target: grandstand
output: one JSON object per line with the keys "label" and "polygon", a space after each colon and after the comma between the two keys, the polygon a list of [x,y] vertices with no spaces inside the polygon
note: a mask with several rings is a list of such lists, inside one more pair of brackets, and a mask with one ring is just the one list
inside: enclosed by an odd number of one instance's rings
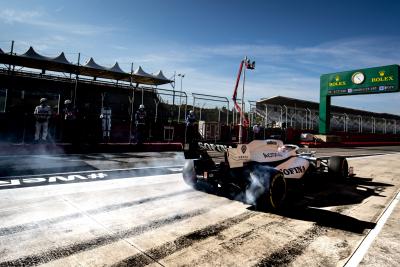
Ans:
{"label": "grandstand", "polygon": [[[275,96],[268,98],[264,98],[258,101],[254,110],[257,114],[263,118],[264,123],[271,127],[278,127],[300,129],[317,131],[319,122],[319,103],[310,101],[280,96]],[[371,133],[394,134],[399,133],[400,124],[399,126],[400,116],[384,113],[379,113],[337,106],[332,106],[331,115],[331,131],[336,132],[363,133]]]}

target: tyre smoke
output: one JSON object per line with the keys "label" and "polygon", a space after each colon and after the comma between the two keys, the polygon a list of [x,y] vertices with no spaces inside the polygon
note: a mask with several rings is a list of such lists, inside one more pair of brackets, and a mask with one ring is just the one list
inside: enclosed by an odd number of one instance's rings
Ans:
{"label": "tyre smoke", "polygon": [[248,180],[248,185],[245,191],[245,202],[252,205],[257,205],[257,200],[261,198],[263,194],[269,191],[270,179],[271,177],[276,170],[270,166],[258,165],[254,165],[252,170],[250,171]]}

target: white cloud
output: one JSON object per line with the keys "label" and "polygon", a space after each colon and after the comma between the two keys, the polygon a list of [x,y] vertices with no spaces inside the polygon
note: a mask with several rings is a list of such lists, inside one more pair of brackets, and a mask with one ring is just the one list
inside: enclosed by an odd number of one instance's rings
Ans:
{"label": "white cloud", "polygon": [[56,8],[55,11],[56,12],[58,13],[64,10],[64,6],[59,6],[61,7]]}
{"label": "white cloud", "polygon": [[153,64],[174,66],[201,65],[208,69],[216,68],[224,64],[239,61],[245,54],[256,60],[256,66],[257,72],[264,76],[267,73],[278,74],[282,72],[291,72],[301,75],[307,74],[317,76],[325,72],[331,72],[353,68],[360,68],[380,65],[393,64],[400,61],[400,50],[398,50],[400,43],[400,38],[392,38],[384,37],[371,39],[371,38],[364,37],[324,43],[312,46],[296,47],[278,45],[260,44],[256,45],[240,44],[233,44],[210,46],[193,46],[189,47],[180,45],[168,44],[163,43],[163,45],[158,47],[153,45],[151,48],[141,48],[139,43],[135,50],[137,54],[130,55],[137,63],[146,64]]}
{"label": "white cloud", "polygon": [[11,9],[6,8],[0,11],[0,19],[4,22],[8,24],[20,23],[24,23],[35,20],[42,17],[43,16],[43,12],[35,10],[29,11],[18,11]]}
{"label": "white cloud", "polygon": [[91,36],[114,31],[115,28],[106,26],[102,26],[80,23],[82,24],[77,23],[63,22],[53,19],[48,18],[47,14],[42,11],[34,10],[30,11],[18,10],[6,8],[0,11],[0,20],[7,24],[23,24],[42,28],[70,34],[86,36],[90,35]]}
{"label": "white cloud", "polygon": [[[397,48],[400,44],[400,38],[381,37],[377,38],[360,37],[352,39],[340,40],[319,44],[313,46],[295,47],[272,45],[230,45],[183,47],[178,45],[174,48],[169,45],[169,50],[156,53],[146,53],[136,58],[135,63],[142,65],[146,68],[161,68],[168,71],[177,70],[186,74],[183,87],[190,91],[231,97],[237,72],[238,61],[245,55],[249,55],[257,61],[256,70],[248,74],[246,84],[246,98],[255,100],[264,97],[279,95],[315,101],[319,102],[319,74],[381,65],[394,64],[400,61],[400,52]],[[360,108],[400,114],[393,100],[393,96],[387,95],[368,98],[357,98],[337,99],[338,103],[349,107]]]}

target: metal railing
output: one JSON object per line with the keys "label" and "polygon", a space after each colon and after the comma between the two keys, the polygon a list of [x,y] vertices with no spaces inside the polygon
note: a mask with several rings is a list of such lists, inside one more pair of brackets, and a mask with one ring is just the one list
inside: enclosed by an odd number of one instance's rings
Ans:
{"label": "metal railing", "polygon": [[[209,101],[222,103],[226,103],[227,105],[226,109],[227,113],[226,118],[226,123],[228,126],[229,122],[229,107],[230,107],[228,98],[219,96],[204,94],[196,93],[192,93],[193,101],[193,108],[195,108],[196,102],[196,100],[204,100]],[[220,109],[217,110],[219,110],[218,121],[220,124]]]}

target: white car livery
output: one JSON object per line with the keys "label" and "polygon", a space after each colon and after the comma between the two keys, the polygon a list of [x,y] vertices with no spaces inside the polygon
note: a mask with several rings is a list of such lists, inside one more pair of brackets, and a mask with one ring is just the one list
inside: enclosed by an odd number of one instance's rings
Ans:
{"label": "white car livery", "polygon": [[281,207],[285,200],[287,191],[287,184],[294,182],[302,182],[307,175],[316,175],[327,174],[343,180],[350,175],[347,160],[343,157],[335,156],[328,158],[316,158],[314,152],[299,152],[299,147],[295,145],[285,145],[279,140],[270,139],[268,140],[255,140],[247,144],[211,144],[200,142],[186,146],[185,154],[186,162],[183,171],[183,177],[185,182],[193,186],[201,179],[213,185],[220,187],[233,187],[244,192],[246,195],[250,195],[256,204],[262,206],[266,206],[273,209],[277,209]]}

